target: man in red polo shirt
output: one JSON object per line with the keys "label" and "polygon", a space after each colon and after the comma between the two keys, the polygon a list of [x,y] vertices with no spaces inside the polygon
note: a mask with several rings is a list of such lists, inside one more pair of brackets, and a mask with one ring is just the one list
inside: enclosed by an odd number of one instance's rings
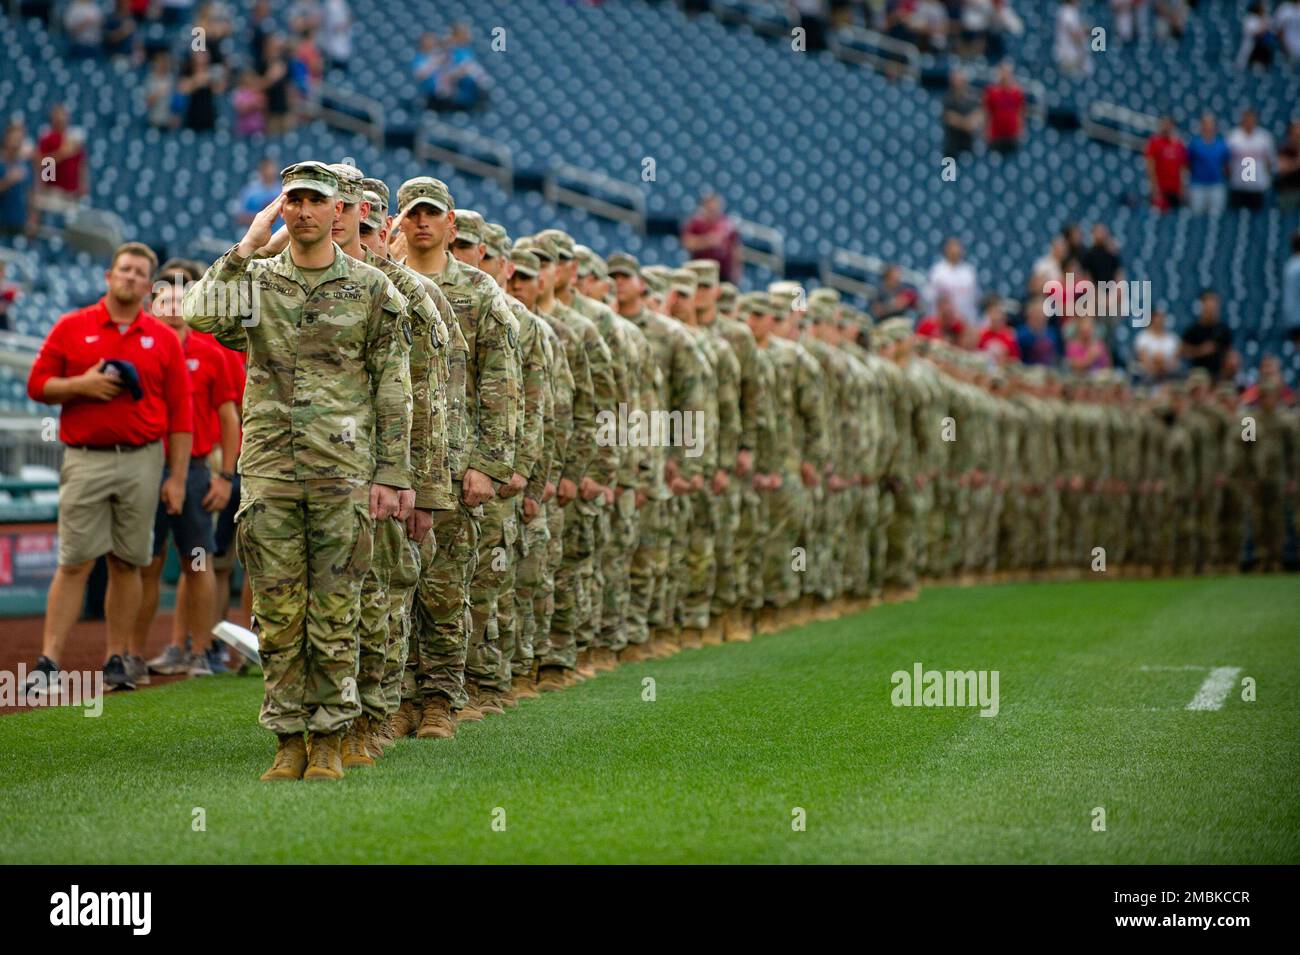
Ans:
{"label": "man in red polo shirt", "polygon": [[984,112],[987,120],[986,133],[989,147],[1006,152],[1012,151],[1018,147],[1021,138],[1026,101],[1025,95],[1016,82],[1010,65],[1004,63],[999,67],[995,82],[986,88],[984,95]]}
{"label": "man in red polo shirt", "polygon": [[1186,147],[1178,135],[1172,117],[1165,116],[1161,119],[1157,132],[1148,140],[1145,153],[1153,205],[1162,212],[1183,205],[1185,171],[1188,166],[1188,153]]}
{"label": "man in red polo shirt", "polygon": [[69,125],[69,112],[64,104],[56,103],[51,108],[48,126],[43,128],[38,139],[35,159],[37,189],[33,199],[32,218],[37,219],[42,211],[53,211],[65,214],[76,208],[88,192],[84,132]]}
{"label": "man in red polo shirt", "polygon": [[[58,524],[60,561],[48,593],[42,654],[28,684],[29,692],[42,693],[57,685],[58,661],[70,630],[80,615],[87,578],[98,556],[108,554],[107,651],[104,678],[110,688],[134,688],[123,659],[141,600],[140,568],[150,562],[154,512],[158,502],[164,455],[161,439],[168,435],[171,476],[162,486],[161,499],[169,514],[181,513],[191,446],[190,381],[180,343],[172,331],[141,308],[158,261],[150,248],[137,242],[119,246],[105,275],[107,294],[96,304],[60,317],[41,348],[29,376],[28,395],[34,400],[63,406],[59,435],[66,447],[61,471]],[[130,370],[138,377],[139,399],[131,394]],[[120,370],[111,361],[130,363]]]}
{"label": "man in red polo shirt", "polygon": [[[240,433],[234,384],[230,381],[226,355],[234,353],[188,328],[180,311],[185,285],[200,278],[183,259],[165,263],[154,286],[152,312],[177,335],[181,342],[191,383],[193,435],[182,513],[171,515],[160,501],[154,521],[153,560],[143,571],[143,596],[127,659],[128,674],[147,681],[149,672],[167,675],[212,675],[206,654],[212,626],[216,623],[213,514],[222,510],[230,500]],[[168,534],[174,539],[181,566],[171,642],[162,654],[145,664],[143,657],[156,613]],[[208,455],[219,446],[219,459],[209,471]],[[187,636],[200,639],[198,651],[186,646]]]}

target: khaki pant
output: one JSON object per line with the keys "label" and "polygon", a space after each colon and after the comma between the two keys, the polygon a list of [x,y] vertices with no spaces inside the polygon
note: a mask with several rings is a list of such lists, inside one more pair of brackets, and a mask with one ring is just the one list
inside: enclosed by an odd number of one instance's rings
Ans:
{"label": "khaki pant", "polygon": [[162,442],[155,442],[135,450],[85,450],[69,447],[65,451],[60,477],[58,521],[59,565],[66,566],[84,564],[110,552],[129,564],[144,566],[151,563],[154,515],[158,505],[164,460]]}

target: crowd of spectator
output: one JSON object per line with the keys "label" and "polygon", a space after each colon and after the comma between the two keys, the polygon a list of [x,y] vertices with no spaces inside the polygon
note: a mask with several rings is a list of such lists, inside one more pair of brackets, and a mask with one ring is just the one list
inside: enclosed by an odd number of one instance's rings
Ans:
{"label": "crowd of spectator", "polygon": [[444,37],[430,30],[421,36],[417,53],[410,63],[411,75],[428,109],[439,112],[482,109],[488,104],[488,78],[473,49],[470,30],[465,24],[455,24]]}

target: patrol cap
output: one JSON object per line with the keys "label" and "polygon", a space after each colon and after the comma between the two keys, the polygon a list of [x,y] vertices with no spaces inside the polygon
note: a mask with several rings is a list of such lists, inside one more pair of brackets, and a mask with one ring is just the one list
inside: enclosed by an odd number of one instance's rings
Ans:
{"label": "patrol cap", "polygon": [[743,312],[758,314],[775,314],[777,310],[774,306],[768,293],[761,291],[754,291],[739,295],[737,302],[739,310]]}
{"label": "patrol cap", "polygon": [[656,265],[642,267],[640,274],[650,294],[658,296],[666,295],[672,286],[671,270],[663,266]]}
{"label": "patrol cap", "polygon": [[694,273],[698,287],[712,287],[719,284],[720,273],[719,264],[716,260],[708,259],[693,259],[686,262],[682,267]]}
{"label": "patrol cap", "polygon": [[1280,382],[1277,379],[1271,378],[1261,378],[1257,385],[1258,391],[1261,396],[1265,395],[1276,396],[1280,394],[1282,390]]}
{"label": "patrol cap", "polygon": [[561,261],[570,261],[575,258],[574,249],[574,240],[570,235],[559,229],[549,228],[537,233],[538,238],[548,243],[555,252],[557,259]]}
{"label": "patrol cap", "polygon": [[362,179],[362,190],[373,192],[379,196],[385,209],[389,208],[390,202],[390,195],[389,190],[385,182],[380,179],[366,177]]}
{"label": "patrol cap", "polygon": [[483,231],[484,223],[483,217],[476,211],[468,209],[457,210],[455,223],[456,229],[456,237],[455,241],[462,244],[477,245],[484,243]]}
{"label": "patrol cap", "polygon": [[284,168],[281,172],[282,187],[285,193],[298,189],[306,189],[331,198],[338,196],[339,192],[338,178],[328,165],[317,161],[304,161]]}
{"label": "patrol cap", "polygon": [[1200,385],[1208,387],[1211,383],[1211,377],[1207,369],[1200,367],[1194,367],[1189,372],[1187,376],[1188,384],[1194,386]]}
{"label": "patrol cap", "polygon": [[511,243],[507,231],[504,226],[493,222],[485,222],[481,230],[484,243],[490,257],[508,257],[511,250]]}
{"label": "patrol cap", "polygon": [[407,180],[398,188],[397,205],[400,210],[404,210],[413,203],[429,205],[439,213],[454,209],[454,204],[448,188],[445,183],[432,177],[421,176]]}
{"label": "patrol cap", "polygon": [[375,229],[380,229],[384,227],[387,210],[385,201],[381,195],[366,188],[363,192],[363,199],[370,203],[369,210],[362,223]]}
{"label": "patrol cap", "polygon": [[641,273],[641,267],[635,256],[625,252],[616,252],[608,257],[606,261],[608,272],[611,277],[619,275],[636,275]]}
{"label": "patrol cap", "polygon": [[526,249],[516,247],[509,254],[509,258],[513,265],[515,272],[529,278],[537,277],[541,269],[541,263],[536,254]]}
{"label": "patrol cap", "polygon": [[529,251],[535,254],[543,267],[555,261],[555,256],[546,244],[540,241],[537,236],[526,236],[521,238],[514,243],[514,249],[520,249]]}
{"label": "patrol cap", "polygon": [[346,163],[335,163],[328,167],[338,180],[338,195],[346,205],[351,205],[361,202],[363,197],[363,174],[356,166]]}
{"label": "patrol cap", "polygon": [[794,309],[797,301],[806,301],[803,287],[797,282],[786,280],[780,280],[769,284],[768,291],[779,308],[784,311],[790,311]]}
{"label": "patrol cap", "polygon": [[814,305],[821,303],[834,305],[841,303],[841,297],[838,290],[830,287],[821,287],[814,290],[808,294],[808,300],[810,308]]}
{"label": "patrol cap", "polygon": [[670,269],[670,279],[673,289],[681,294],[693,296],[697,289],[697,280],[693,271],[686,268]]}
{"label": "patrol cap", "polygon": [[739,296],[739,289],[732,283],[724,281],[720,283],[718,299],[718,308],[724,312],[730,312],[736,309]]}
{"label": "patrol cap", "polygon": [[884,341],[902,341],[910,337],[913,331],[913,323],[911,319],[903,316],[896,316],[881,323],[877,328],[881,331]]}

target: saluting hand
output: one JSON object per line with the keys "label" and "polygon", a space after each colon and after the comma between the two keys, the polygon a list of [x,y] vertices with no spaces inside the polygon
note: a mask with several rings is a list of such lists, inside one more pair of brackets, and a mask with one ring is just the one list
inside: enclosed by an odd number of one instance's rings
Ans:
{"label": "saluting hand", "polygon": [[274,223],[279,216],[286,196],[282,193],[254,216],[245,235],[237,247],[237,252],[241,257],[250,258],[263,246],[267,245],[272,240]]}

